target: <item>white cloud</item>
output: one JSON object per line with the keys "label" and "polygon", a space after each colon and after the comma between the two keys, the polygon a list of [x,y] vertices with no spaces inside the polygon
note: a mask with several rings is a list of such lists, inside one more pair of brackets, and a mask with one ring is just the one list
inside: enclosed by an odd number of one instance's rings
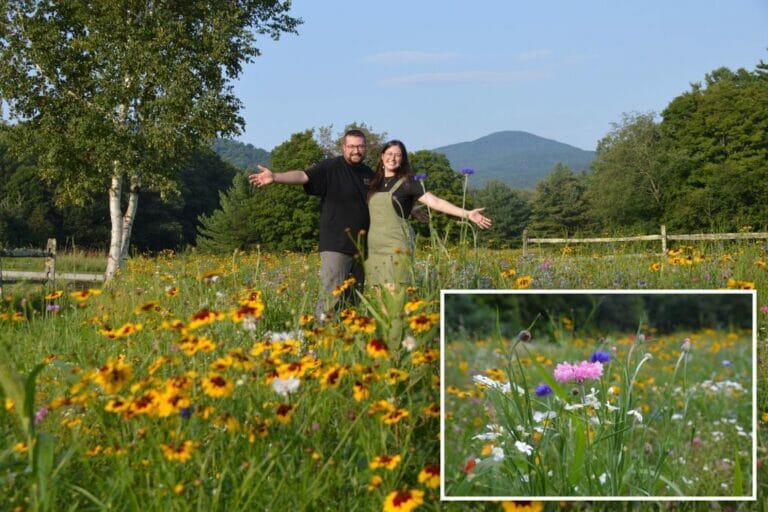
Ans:
{"label": "white cloud", "polygon": [[472,70],[468,71],[433,73],[424,73],[400,76],[380,80],[378,84],[385,85],[396,85],[414,83],[462,82],[483,82],[487,83],[498,82],[514,82],[541,78],[544,74],[540,71],[493,71]]}
{"label": "white cloud", "polygon": [[364,60],[380,62],[427,62],[446,61],[456,58],[459,54],[450,52],[435,52],[413,51],[390,51],[374,54],[369,56]]}

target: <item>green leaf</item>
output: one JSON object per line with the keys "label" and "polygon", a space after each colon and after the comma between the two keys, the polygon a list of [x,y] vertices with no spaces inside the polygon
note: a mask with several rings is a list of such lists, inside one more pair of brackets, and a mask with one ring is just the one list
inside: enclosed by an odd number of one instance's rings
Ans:
{"label": "green leaf", "polygon": [[52,501],[53,489],[51,476],[52,476],[54,456],[54,437],[47,433],[40,433],[36,438],[33,456],[33,471],[37,484],[37,492],[38,504],[41,510],[50,510]]}
{"label": "green leaf", "polygon": [[743,487],[743,481],[742,472],[740,464],[740,460],[737,452],[734,456],[734,471],[733,496],[741,496],[744,494]]}
{"label": "green leaf", "polygon": [[575,486],[579,479],[583,470],[583,465],[587,442],[585,428],[583,424],[579,423],[576,427],[574,442],[574,456],[568,476],[569,485],[572,489]]}
{"label": "green leaf", "polygon": [[24,414],[28,420],[28,426],[30,436],[34,436],[34,432],[35,428],[34,421],[35,412],[34,407],[34,402],[36,386],[36,379],[38,375],[46,365],[46,363],[41,363],[32,370],[25,381],[24,390]]}

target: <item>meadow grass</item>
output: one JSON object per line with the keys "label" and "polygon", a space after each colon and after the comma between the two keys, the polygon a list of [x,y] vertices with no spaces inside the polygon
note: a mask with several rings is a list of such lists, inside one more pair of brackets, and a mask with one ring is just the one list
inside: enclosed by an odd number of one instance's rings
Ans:
{"label": "meadow grass", "polygon": [[[98,291],[72,290],[60,282],[56,288],[6,291],[0,306],[0,337],[4,407],[0,413],[0,490],[8,509],[63,510],[354,510],[465,509],[464,504],[439,502],[439,290],[443,288],[698,288],[757,287],[759,308],[766,304],[765,245],[746,243],[680,250],[680,255],[633,254],[634,248],[579,248],[573,251],[529,254],[434,244],[419,251],[416,270],[417,287],[406,296],[406,311],[384,313],[399,318],[405,330],[394,338],[374,315],[386,310],[372,298],[370,310],[361,304],[322,325],[309,317],[318,287],[316,255],[244,253],[213,257],[190,252],[131,258],[114,281]],[[761,357],[757,404],[763,421],[768,421],[765,372]],[[766,345],[766,313],[758,313],[760,353]],[[474,509],[498,510],[515,504],[472,504]],[[758,457],[765,460],[765,429],[760,428]],[[602,504],[572,504],[571,509],[601,510]],[[768,484],[759,474],[760,507]],[[397,338],[405,342],[386,347],[376,340]],[[447,467],[444,474],[456,475],[456,467]],[[560,509],[558,503],[547,503],[545,509]]]}

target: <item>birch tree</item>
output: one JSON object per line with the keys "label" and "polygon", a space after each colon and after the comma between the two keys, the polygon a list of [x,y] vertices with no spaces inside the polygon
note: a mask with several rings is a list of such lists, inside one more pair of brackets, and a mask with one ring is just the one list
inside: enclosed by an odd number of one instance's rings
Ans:
{"label": "birch tree", "polygon": [[277,40],[282,33],[294,33],[301,20],[289,16],[290,0],[221,0],[173,2],[158,0],[66,1],[0,0],[0,91],[8,121],[19,125],[17,146],[36,154],[43,177],[54,185],[60,202],[80,202],[94,194],[105,194],[109,203],[111,228],[106,277],[111,279],[128,253],[132,228],[138,206],[138,191],[143,187],[166,194],[176,193],[177,172],[193,149],[210,143],[213,137],[237,134],[243,124],[240,101],[234,96],[231,82],[240,75],[243,66],[261,53],[255,45],[262,35]]}

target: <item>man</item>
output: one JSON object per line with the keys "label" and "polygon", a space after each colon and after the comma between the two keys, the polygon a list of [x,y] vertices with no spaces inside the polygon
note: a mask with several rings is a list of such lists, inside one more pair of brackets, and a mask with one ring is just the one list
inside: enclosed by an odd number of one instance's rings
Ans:
{"label": "man", "polygon": [[[303,186],[306,193],[321,197],[319,237],[321,293],[315,309],[315,317],[322,321],[329,310],[336,306],[339,298],[333,296],[333,290],[342,285],[349,276],[353,277],[361,290],[364,282],[363,256],[358,252],[370,223],[366,199],[369,185],[374,173],[363,161],[367,149],[365,135],[361,130],[349,130],[344,135],[342,145],[342,156],[324,160],[306,170],[293,170],[281,173],[274,173],[264,166],[258,166],[260,172],[249,176],[249,183],[261,187],[274,183]],[[354,299],[354,287],[349,287],[345,293],[345,297]]]}

